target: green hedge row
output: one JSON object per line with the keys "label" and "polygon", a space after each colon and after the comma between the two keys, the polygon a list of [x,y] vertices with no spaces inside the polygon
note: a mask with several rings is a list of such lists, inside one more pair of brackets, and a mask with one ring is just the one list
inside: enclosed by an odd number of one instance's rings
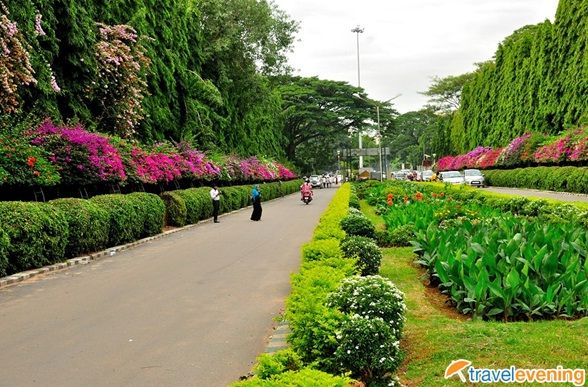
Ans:
{"label": "green hedge row", "polygon": [[489,185],[498,186],[520,188],[525,188],[558,191],[584,193],[588,193],[588,167],[583,167],[566,166],[562,167],[537,167],[519,168],[507,170],[488,170],[483,172]]}
{"label": "green hedge row", "polygon": [[[335,374],[346,374],[358,378],[367,385],[387,385],[394,380],[392,375],[402,360],[398,340],[401,334],[404,309],[403,296],[390,281],[373,274],[378,272],[381,254],[373,239],[352,234],[358,232],[373,234],[373,224],[370,229],[360,218],[359,211],[352,207],[358,200],[350,185],[345,183],[339,190],[321,218],[313,239],[302,248],[303,262],[300,272],[292,277],[292,291],[287,300],[285,318],[288,322],[291,330],[288,340],[294,353],[308,366]],[[265,371],[256,370],[257,378],[263,379],[270,364],[272,369],[288,369],[288,367],[266,361]],[[373,247],[374,251],[365,247]]]}
{"label": "green hedge row", "polygon": [[[54,200],[47,203],[27,202],[0,202],[0,276],[7,275],[56,263],[68,258],[122,244],[160,233],[164,225],[181,226],[194,223],[211,216],[212,210],[209,193],[210,188],[193,188],[191,189],[166,192],[160,196],[141,192],[126,194],[99,195],[88,200],[71,198]],[[251,186],[238,186],[222,188],[224,194],[221,200],[221,212],[228,212],[248,205]],[[262,184],[261,189],[264,200],[268,200],[298,191],[300,181],[290,181],[285,183],[277,183]]]}

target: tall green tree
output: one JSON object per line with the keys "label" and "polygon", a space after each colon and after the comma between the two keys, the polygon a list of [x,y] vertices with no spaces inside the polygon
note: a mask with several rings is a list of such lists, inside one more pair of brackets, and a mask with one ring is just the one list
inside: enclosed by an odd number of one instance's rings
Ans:
{"label": "tall green tree", "polygon": [[391,122],[396,113],[391,105],[372,100],[362,93],[362,89],[352,86],[345,82],[322,80],[316,77],[305,78],[299,77],[284,76],[275,78],[276,90],[280,93],[282,100],[283,133],[286,139],[286,154],[289,159],[304,163],[303,159],[308,157],[307,151],[302,153],[301,149],[315,144],[315,148],[327,154],[332,158],[343,139],[360,131],[374,131],[374,124],[376,120],[376,104],[381,105],[380,114],[381,128],[385,131],[391,126]]}

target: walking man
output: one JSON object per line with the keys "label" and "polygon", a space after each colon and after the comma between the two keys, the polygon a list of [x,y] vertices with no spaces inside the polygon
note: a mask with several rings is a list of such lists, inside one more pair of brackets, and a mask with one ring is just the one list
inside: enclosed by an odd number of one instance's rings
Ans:
{"label": "walking man", "polygon": [[218,218],[219,211],[220,205],[220,197],[221,193],[218,189],[218,187],[215,183],[210,191],[210,195],[212,200],[213,208],[213,213],[214,223],[219,223]]}

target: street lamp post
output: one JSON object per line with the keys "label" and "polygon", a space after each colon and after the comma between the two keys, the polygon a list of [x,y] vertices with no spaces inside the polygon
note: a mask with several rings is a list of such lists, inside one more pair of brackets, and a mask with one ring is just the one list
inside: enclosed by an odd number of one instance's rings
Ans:
{"label": "street lamp post", "polygon": [[[364,32],[364,29],[358,25],[350,31],[357,34],[356,35],[357,57],[357,77],[358,89],[360,86],[360,67],[359,44],[359,34]],[[358,130],[358,138],[359,158],[359,169],[363,168],[363,156],[361,155],[362,143],[362,135],[361,130]]]}

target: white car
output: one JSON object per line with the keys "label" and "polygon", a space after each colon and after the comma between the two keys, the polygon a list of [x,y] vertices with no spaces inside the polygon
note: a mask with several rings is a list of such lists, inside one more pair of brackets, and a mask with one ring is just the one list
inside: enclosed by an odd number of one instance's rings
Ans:
{"label": "white car", "polygon": [[422,172],[422,180],[425,181],[431,181],[433,175],[433,171],[431,170],[426,170]]}
{"label": "white car", "polygon": [[446,172],[441,172],[439,175],[439,180],[444,183],[457,184],[464,184],[465,182],[464,178],[459,171],[444,171]]}
{"label": "white car", "polygon": [[322,187],[321,181],[321,177],[317,175],[311,175],[309,180],[312,187],[314,188],[318,187]]}
{"label": "white car", "polygon": [[480,170],[474,169],[467,169],[465,170],[464,171],[464,177],[465,183],[473,186],[484,187],[485,187],[485,180],[483,175]]}

